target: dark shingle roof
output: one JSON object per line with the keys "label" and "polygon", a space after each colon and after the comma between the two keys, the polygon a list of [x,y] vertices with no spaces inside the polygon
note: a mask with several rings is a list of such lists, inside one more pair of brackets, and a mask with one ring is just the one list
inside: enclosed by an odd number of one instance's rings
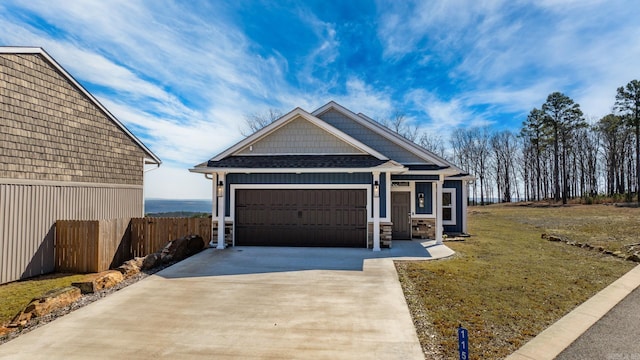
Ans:
{"label": "dark shingle roof", "polygon": [[412,164],[408,165],[404,165],[410,170],[416,171],[433,170],[437,170],[449,168],[446,166],[441,166],[434,164],[418,164],[410,165]]}
{"label": "dark shingle roof", "polygon": [[278,155],[276,156],[234,156],[228,157],[219,161],[209,161],[206,166],[217,168],[366,168],[378,166],[386,162],[370,155]]}

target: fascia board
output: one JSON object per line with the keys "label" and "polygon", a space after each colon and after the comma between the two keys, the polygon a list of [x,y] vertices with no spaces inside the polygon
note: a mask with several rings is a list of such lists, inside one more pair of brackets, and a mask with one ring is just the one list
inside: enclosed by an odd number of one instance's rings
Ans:
{"label": "fascia board", "polygon": [[0,47],[0,53],[19,54],[40,54],[78,89],[112,121],[136,143],[145,152],[151,157],[156,164],[160,165],[163,162],[134,135],[105,107],[69,73],[52,57],[42,48],[38,47]]}

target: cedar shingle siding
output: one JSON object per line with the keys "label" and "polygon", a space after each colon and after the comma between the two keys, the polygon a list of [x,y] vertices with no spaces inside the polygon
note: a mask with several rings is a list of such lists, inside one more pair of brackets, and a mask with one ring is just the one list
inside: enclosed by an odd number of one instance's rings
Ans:
{"label": "cedar shingle siding", "polygon": [[145,157],[156,164],[160,161],[83,89],[41,49],[0,48],[0,284],[54,271],[54,257],[55,221],[60,220],[96,220],[138,217],[143,214],[143,178]]}
{"label": "cedar shingle siding", "polygon": [[84,95],[39,54],[0,54],[0,115],[2,123],[0,132],[0,178],[4,178],[142,185],[144,151]]}

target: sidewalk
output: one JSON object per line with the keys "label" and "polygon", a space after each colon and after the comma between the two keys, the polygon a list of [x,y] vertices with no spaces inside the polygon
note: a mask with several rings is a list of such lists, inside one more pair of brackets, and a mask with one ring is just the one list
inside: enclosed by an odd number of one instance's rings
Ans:
{"label": "sidewalk", "polygon": [[640,360],[640,344],[637,340],[640,336],[640,315],[637,310],[640,306],[640,290],[636,290],[640,285],[640,265],[639,265],[562,318],[541,333],[506,359],[513,360],[572,359],[636,359]]}

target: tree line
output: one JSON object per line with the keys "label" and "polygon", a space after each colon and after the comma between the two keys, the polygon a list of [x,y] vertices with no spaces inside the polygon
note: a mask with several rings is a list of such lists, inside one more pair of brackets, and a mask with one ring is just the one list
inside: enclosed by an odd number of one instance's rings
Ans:
{"label": "tree line", "polygon": [[587,119],[577,103],[567,95],[557,92],[550,94],[542,105],[531,110],[519,131],[502,130],[496,131],[486,128],[456,129],[449,140],[451,150],[447,153],[445,143],[440,137],[422,135],[419,144],[459,165],[466,171],[476,176],[476,180],[472,185],[472,202],[483,204],[489,201],[508,202],[516,199],[529,201],[552,200],[566,204],[569,199],[582,198],[588,202],[601,195],[612,197],[630,202],[638,194],[640,181],[640,81],[634,80],[617,90],[612,113],[600,119]]}

